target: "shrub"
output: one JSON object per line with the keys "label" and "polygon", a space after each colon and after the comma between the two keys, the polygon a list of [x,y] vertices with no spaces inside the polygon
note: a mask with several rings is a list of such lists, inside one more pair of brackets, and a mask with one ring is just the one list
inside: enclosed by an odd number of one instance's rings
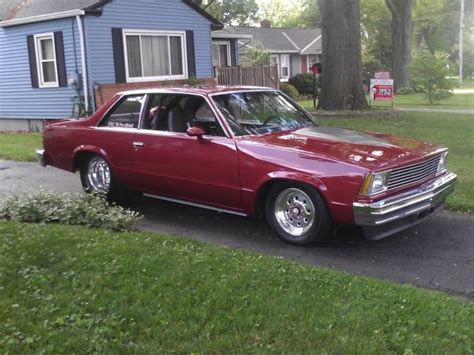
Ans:
{"label": "shrub", "polygon": [[[307,73],[305,74],[298,74],[289,79],[288,83],[292,85],[297,89],[300,94],[304,95],[308,95],[312,96],[314,92],[315,88],[314,87],[314,78],[312,74]],[[319,81],[317,77],[316,80],[316,95],[317,93],[318,87],[319,85]]]}
{"label": "shrub", "polygon": [[294,100],[296,100],[298,99],[300,95],[298,91],[293,85],[285,83],[281,83],[280,86],[280,90]]}
{"label": "shrub", "polygon": [[417,87],[423,88],[426,93],[429,103],[432,104],[438,101],[449,99],[452,95],[453,84],[445,77],[448,60],[448,55],[441,53],[432,53],[427,49],[426,45],[422,45],[419,51],[415,53],[411,66],[412,77]]}
{"label": "shrub", "polygon": [[93,228],[97,228],[101,227],[118,231],[125,231],[135,229],[135,224],[140,218],[138,213],[123,208],[115,205],[109,205],[103,196],[98,195],[88,194],[63,194],[41,191],[40,192],[18,196],[12,196],[0,203],[0,220],[8,220],[26,223],[57,223],[69,225],[83,225]]}
{"label": "shrub", "polygon": [[397,92],[398,95],[405,95],[414,94],[415,92],[416,91],[412,88],[410,87],[401,87]]}
{"label": "shrub", "polygon": [[271,54],[267,50],[261,43],[257,42],[252,46],[248,48],[243,59],[243,65],[253,66],[268,65],[270,64]]}

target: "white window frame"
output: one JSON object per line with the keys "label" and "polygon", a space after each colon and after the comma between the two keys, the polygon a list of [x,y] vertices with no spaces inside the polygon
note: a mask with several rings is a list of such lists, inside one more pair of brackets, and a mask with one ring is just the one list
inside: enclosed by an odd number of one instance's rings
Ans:
{"label": "white window frame", "polygon": [[[126,78],[127,83],[140,82],[158,81],[175,80],[181,80],[188,79],[188,72],[186,36],[186,31],[173,31],[143,30],[123,29],[123,41],[125,66]],[[181,38],[183,75],[150,76],[134,77],[130,77],[129,73],[127,41],[126,38],[128,35],[135,36],[139,36],[140,48],[141,50],[141,36],[168,36],[168,46],[170,45],[169,38],[171,36],[180,36]],[[142,70],[143,72],[143,63],[142,50],[140,54]],[[170,66],[171,64],[171,52],[168,51]]]}
{"label": "white window frame", "polygon": [[[38,84],[39,88],[55,88],[59,87],[59,82],[57,66],[57,58],[55,41],[53,32],[46,33],[38,34],[34,35],[35,49],[37,70],[38,76]],[[42,63],[45,62],[50,62],[54,60],[54,66],[56,81],[54,82],[45,82]],[[41,40],[52,40],[54,59],[46,60],[42,60],[41,45]]]}
{"label": "white window frame", "polygon": [[[288,81],[291,75],[291,68],[290,55],[288,54],[282,54],[280,59],[281,75],[281,81]],[[283,68],[287,68],[288,70],[288,74],[287,76],[283,76]],[[284,62],[283,58],[284,58],[288,59],[286,61],[287,66],[283,66],[283,62]]]}
{"label": "white window frame", "polygon": [[[216,45],[220,46],[221,45],[225,45],[227,48],[227,66],[229,67],[232,65],[231,60],[231,49],[230,42],[228,41],[212,41],[212,46]],[[219,58],[219,62],[221,67],[222,67],[222,63],[220,55],[220,49],[218,52]]]}

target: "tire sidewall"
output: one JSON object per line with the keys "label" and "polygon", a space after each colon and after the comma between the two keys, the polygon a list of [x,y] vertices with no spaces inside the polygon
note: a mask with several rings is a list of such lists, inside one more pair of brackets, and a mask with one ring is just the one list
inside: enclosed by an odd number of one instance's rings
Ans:
{"label": "tire sidewall", "polygon": [[[331,221],[325,201],[318,191],[311,186],[296,182],[284,182],[276,185],[271,189],[268,195],[265,206],[265,215],[270,226],[282,240],[288,243],[296,245],[306,245],[322,241],[327,235],[330,229]],[[314,223],[310,229],[302,235],[298,237],[295,237],[285,231],[280,225],[276,219],[275,214],[275,203],[277,198],[282,191],[289,188],[296,188],[301,190],[307,194],[311,199],[314,206],[316,217]]]}

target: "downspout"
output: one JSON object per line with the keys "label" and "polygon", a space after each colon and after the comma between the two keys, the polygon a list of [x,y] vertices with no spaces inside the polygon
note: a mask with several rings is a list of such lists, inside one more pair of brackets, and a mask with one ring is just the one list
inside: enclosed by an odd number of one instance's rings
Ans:
{"label": "downspout", "polygon": [[89,110],[89,90],[87,78],[88,78],[87,72],[87,68],[85,48],[84,32],[82,23],[80,15],[76,15],[76,20],[78,28],[80,40],[82,71],[83,87],[84,95],[85,111],[88,112]]}

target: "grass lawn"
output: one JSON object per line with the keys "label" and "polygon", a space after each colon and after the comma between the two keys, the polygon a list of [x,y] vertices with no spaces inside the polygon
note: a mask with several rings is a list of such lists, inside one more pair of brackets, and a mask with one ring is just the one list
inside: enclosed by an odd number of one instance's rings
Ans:
{"label": "grass lawn", "polygon": [[470,212],[474,211],[474,115],[423,113],[410,113],[406,112],[400,119],[389,118],[385,119],[377,118],[351,118],[343,119],[337,118],[320,120],[322,124],[347,128],[381,132],[423,140],[447,146],[450,151],[448,162],[448,169],[458,174],[459,182],[455,194],[448,199],[448,207],[454,210]]}
{"label": "grass lawn", "polygon": [[33,162],[36,161],[36,156],[35,151],[42,147],[42,138],[40,134],[36,133],[0,133],[0,159],[8,160],[27,161]]}
{"label": "grass lawn", "polygon": [[[470,92],[468,93],[457,93],[453,95],[451,99],[442,101],[432,105],[429,105],[425,94],[395,95],[394,108],[421,108],[434,109],[438,108],[455,109],[474,109],[474,93]],[[310,100],[302,100],[298,102],[302,107],[314,112],[313,100],[309,99]],[[380,102],[376,102],[373,107],[380,108],[391,108],[391,103]],[[469,86],[463,86],[464,89],[469,89]]]}
{"label": "grass lawn", "polygon": [[281,353],[343,353],[356,354],[469,353],[474,351],[474,302],[421,289],[360,277],[283,260],[177,238],[166,237],[145,233],[115,233],[106,231],[54,225],[26,225],[0,222],[0,348],[3,353],[160,353],[167,352],[190,353],[276,352]]}

